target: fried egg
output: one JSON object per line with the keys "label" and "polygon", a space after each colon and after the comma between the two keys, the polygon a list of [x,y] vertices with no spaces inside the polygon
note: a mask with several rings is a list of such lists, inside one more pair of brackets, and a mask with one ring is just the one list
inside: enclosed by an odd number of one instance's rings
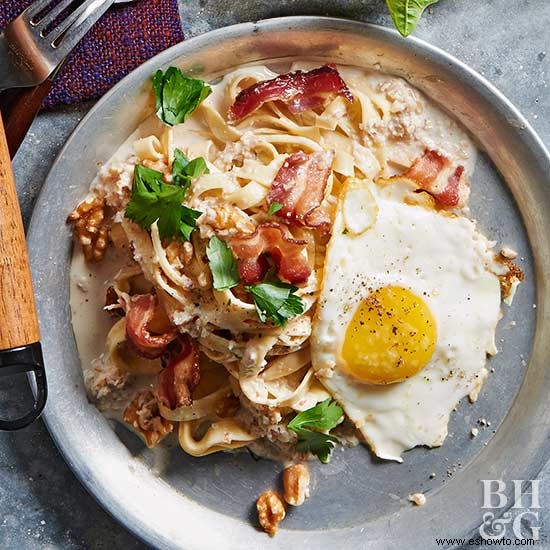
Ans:
{"label": "fried egg", "polygon": [[332,236],[327,248],[322,286],[312,331],[312,363],[317,375],[361,432],[377,456],[386,459],[400,461],[402,452],[418,445],[441,446],[446,436],[450,413],[464,396],[478,389],[485,377],[487,355],[496,353],[494,338],[500,311],[501,296],[498,277],[492,270],[494,259],[490,242],[478,232],[473,220],[435,209],[432,197],[425,193],[415,193],[407,182],[397,181],[382,185],[350,178],[345,184],[339,201]]}

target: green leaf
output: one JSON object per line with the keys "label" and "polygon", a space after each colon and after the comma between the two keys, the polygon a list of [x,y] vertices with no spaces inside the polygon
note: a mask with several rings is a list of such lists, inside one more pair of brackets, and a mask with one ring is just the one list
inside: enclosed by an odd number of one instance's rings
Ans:
{"label": "green leaf", "polygon": [[305,308],[304,304],[301,298],[293,293],[298,289],[293,285],[277,281],[265,282],[254,285],[249,285],[245,286],[246,290],[252,294],[256,310],[261,321],[265,323],[269,317],[277,325],[284,326],[289,318],[291,318],[304,312]]}
{"label": "green leaf", "polygon": [[213,278],[213,285],[216,290],[226,290],[239,284],[240,280],[238,270],[237,261],[233,255],[231,248],[222,240],[215,236],[210,239],[206,252]]}
{"label": "green leaf", "polygon": [[277,312],[278,316],[279,316],[286,320],[300,314],[304,312],[304,306],[303,302],[300,297],[296,295],[291,293],[288,297],[283,303]]}
{"label": "green leaf", "polygon": [[184,189],[184,196],[185,196],[190,186],[192,180],[209,173],[205,159],[201,157],[196,158],[190,161],[180,149],[174,149],[174,160],[172,166],[172,182]]}
{"label": "green leaf", "polygon": [[338,440],[335,436],[323,432],[327,432],[337,426],[343,414],[342,408],[337,405],[338,404],[329,398],[324,401],[311,408],[296,415],[288,425],[288,428],[292,430],[297,434],[298,438],[297,450],[301,452],[309,452],[315,455],[324,463],[328,462],[331,452]]}
{"label": "green leaf", "polygon": [[206,163],[205,159],[202,157],[198,157],[190,161],[185,170],[186,176],[192,179],[195,179],[203,175],[209,173]]}
{"label": "green leaf", "polygon": [[275,201],[270,204],[267,215],[267,218],[271,218],[275,213],[279,211],[283,208],[283,204],[280,203],[276,201]]}
{"label": "green leaf", "polygon": [[333,449],[339,440],[336,437],[318,432],[306,430],[297,430],[296,432],[298,436],[297,451],[305,453],[309,452],[318,457],[321,462],[325,464],[329,462],[329,459]]}
{"label": "green leaf", "polygon": [[161,240],[179,237],[188,240],[196,225],[196,220],[202,213],[192,209],[182,204],[185,193],[184,189],[178,186],[165,183],[161,172],[138,165],[135,167],[131,198],[125,210],[125,216],[132,220],[143,228],[149,231],[152,224],[157,220]]}
{"label": "green leaf", "polygon": [[153,75],[153,86],[156,97],[156,114],[162,121],[171,126],[184,122],[188,117],[197,107],[213,91],[204,81],[184,76],[181,70],[175,67],[169,67],[166,72],[159,70]]}
{"label": "green leaf", "polygon": [[391,16],[396,27],[402,36],[406,37],[413,32],[424,10],[430,5],[437,3],[439,0],[386,0]]}
{"label": "green leaf", "polygon": [[[203,213],[201,212],[182,205],[180,210],[179,231],[180,235],[186,240],[190,240],[191,235],[194,230],[196,226],[196,219]],[[160,231],[160,224],[159,226],[159,233]]]}
{"label": "green leaf", "polygon": [[289,429],[302,428],[313,429],[323,431],[328,431],[335,427],[338,423],[343,414],[342,408],[334,401],[329,398],[324,401],[307,410],[300,413],[288,424]]}

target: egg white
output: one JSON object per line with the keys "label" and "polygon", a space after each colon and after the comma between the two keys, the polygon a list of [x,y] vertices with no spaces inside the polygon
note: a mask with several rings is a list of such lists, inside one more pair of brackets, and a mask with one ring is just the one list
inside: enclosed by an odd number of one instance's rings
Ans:
{"label": "egg white", "polygon": [[[319,378],[359,429],[377,456],[386,459],[400,461],[402,452],[418,445],[441,446],[446,436],[450,412],[462,398],[480,386],[484,378],[487,355],[496,353],[494,335],[500,312],[501,297],[498,277],[491,270],[494,256],[488,240],[476,230],[475,221],[434,210],[429,197],[420,200],[405,182],[379,185],[351,179],[341,197],[325,261],[323,282],[313,327],[311,351],[313,365]],[[384,386],[368,385],[349,375],[343,367],[340,355],[347,327],[360,302],[375,290],[390,285],[400,286],[408,289],[424,300],[436,322],[437,338],[434,353],[425,368],[407,380]]]}

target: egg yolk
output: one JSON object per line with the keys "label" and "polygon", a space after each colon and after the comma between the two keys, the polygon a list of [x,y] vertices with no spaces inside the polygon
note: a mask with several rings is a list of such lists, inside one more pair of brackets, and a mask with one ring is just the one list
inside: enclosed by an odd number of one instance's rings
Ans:
{"label": "egg yolk", "polygon": [[342,356],[350,373],[362,381],[373,384],[388,384],[404,380],[416,374],[426,366],[434,351],[437,336],[436,325],[431,313],[424,301],[409,290],[398,286],[387,286],[373,292],[361,302],[348,325],[342,350]]}

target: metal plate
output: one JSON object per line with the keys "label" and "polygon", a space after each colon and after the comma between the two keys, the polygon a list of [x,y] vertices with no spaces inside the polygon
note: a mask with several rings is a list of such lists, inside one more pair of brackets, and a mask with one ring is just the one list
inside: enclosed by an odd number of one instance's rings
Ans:
{"label": "metal plate", "polygon": [[[531,479],[541,470],[549,451],[550,380],[545,374],[550,342],[549,295],[544,274],[550,272],[550,192],[549,188],[550,158],[541,141],[514,107],[489,83],[454,58],[417,39],[403,39],[393,30],[351,21],[314,17],[291,17],[244,24],[218,30],[181,43],[141,66],[98,102],[74,132],[57,159],[38,199],[28,237],[51,394],[44,416],[50,432],[79,479],[123,525],[156,548],[243,548],[256,545],[267,548],[315,547],[332,549],[344,539],[347,548],[391,548],[406,540],[408,548],[432,547],[436,536],[455,537],[470,533],[482,522],[480,479]],[[473,179],[472,211],[487,235],[519,250],[527,279],[500,325],[497,341],[501,352],[490,364],[496,372],[490,375],[477,404],[462,403],[450,422],[448,439],[440,450],[416,449],[407,453],[403,465],[378,461],[363,447],[336,452],[329,466],[313,465],[312,497],[304,506],[291,510],[274,540],[253,529],[255,497],[265,488],[276,486],[280,467],[268,461],[256,462],[246,454],[210,456],[197,460],[173,449],[167,470],[159,477],[152,455],[127,431],[112,427],[86,399],[80,366],[72,332],[68,298],[71,237],[65,217],[84,195],[100,163],[106,161],[152,107],[146,96],[150,76],[158,67],[174,64],[203,77],[215,76],[243,63],[290,59],[297,56],[377,69],[403,76],[460,120],[470,131],[486,154],[480,156]],[[409,492],[426,491],[428,504],[418,509],[406,501]],[[481,416],[492,422],[475,440],[470,437],[470,430]]]}

